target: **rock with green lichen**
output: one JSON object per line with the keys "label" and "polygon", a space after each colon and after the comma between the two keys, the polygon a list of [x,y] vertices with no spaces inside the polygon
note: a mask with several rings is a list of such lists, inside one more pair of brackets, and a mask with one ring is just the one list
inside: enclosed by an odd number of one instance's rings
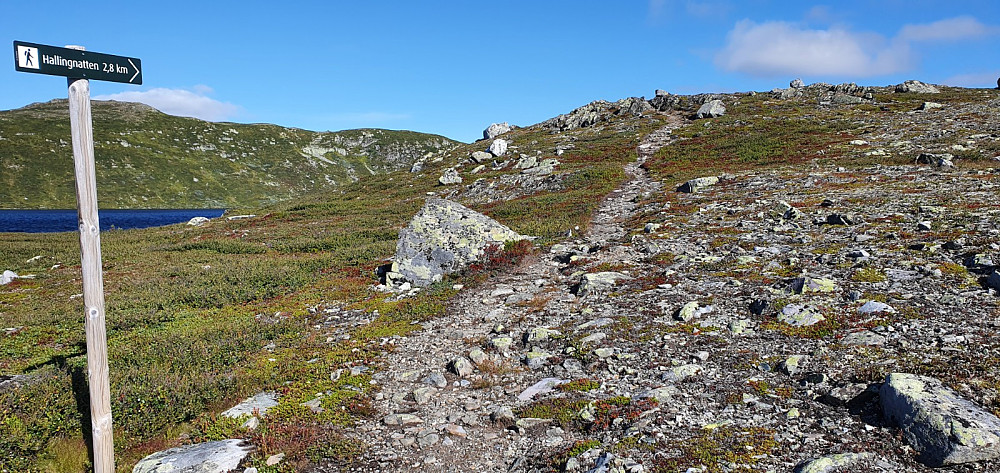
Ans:
{"label": "rock with green lichen", "polygon": [[442,279],[444,275],[457,271],[480,259],[489,245],[503,246],[506,242],[517,241],[525,238],[516,232],[492,219],[456,203],[443,199],[431,198],[400,233],[391,273],[398,273],[401,277],[417,286],[424,287]]}
{"label": "rock with green lichen", "polygon": [[962,397],[935,378],[905,373],[893,373],[888,375],[880,391],[880,401],[886,418],[900,427],[906,439],[920,454],[918,460],[930,466],[941,466],[1000,458],[1000,418]]}
{"label": "rock with green lichen", "polygon": [[860,463],[872,460],[876,456],[872,453],[846,453],[825,456],[811,460],[799,466],[795,471],[797,473],[833,473],[839,471],[844,471],[859,466]]}

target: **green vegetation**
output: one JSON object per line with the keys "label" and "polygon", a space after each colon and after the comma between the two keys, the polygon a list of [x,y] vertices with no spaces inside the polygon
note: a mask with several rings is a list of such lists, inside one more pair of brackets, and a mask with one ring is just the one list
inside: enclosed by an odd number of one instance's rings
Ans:
{"label": "green vegetation", "polygon": [[705,430],[685,441],[666,445],[658,445],[657,450],[663,454],[655,457],[652,472],[668,472],[683,471],[689,468],[704,466],[707,472],[738,471],[758,471],[754,467],[760,458],[772,454],[779,446],[773,430],[765,428],[738,428],[731,426],[722,426]]}
{"label": "green vegetation", "polygon": [[[144,455],[182,443],[231,436],[249,438],[257,448],[249,463],[261,467],[265,456],[284,451],[287,460],[263,471],[294,471],[315,460],[333,456],[348,464],[363,449],[339,433],[373,412],[369,402],[377,387],[370,384],[372,370],[380,370],[385,338],[405,335],[442,312],[455,293],[454,284],[477,285],[535,250],[527,241],[491,249],[481,265],[399,302],[369,288],[377,282],[373,270],[393,254],[398,232],[421,207],[428,192],[441,190],[436,181],[443,167],[462,161],[481,143],[456,148],[439,163],[429,160],[423,173],[388,172],[255,211],[259,218],[231,221],[217,219],[202,227],[180,225],[140,230],[113,230],[102,234],[111,387],[117,464],[123,473]],[[82,459],[65,446],[81,444],[89,427],[78,240],[74,233],[54,234],[0,234],[0,266],[35,276],[0,287],[0,327],[15,330],[0,332],[0,375],[27,375],[22,388],[0,390],[0,470],[36,471],[51,467],[73,472]],[[636,130],[584,132],[585,144],[560,156],[561,188],[490,204],[467,203],[519,231],[553,241],[574,225],[584,229],[600,199],[623,180],[622,164],[635,158]],[[247,431],[216,414],[261,389],[279,392],[280,403],[255,431]],[[165,135],[188,126],[155,112],[95,103],[120,111],[119,124],[156,118]],[[40,126],[63,115],[50,104],[0,115],[5,121],[20,113],[23,126]],[[532,145],[551,150],[551,137],[532,128],[510,136],[526,152]],[[326,312],[357,312],[371,322],[364,325],[326,323]],[[219,136],[200,130],[205,143],[224,141]],[[351,366],[368,366],[365,374],[349,376]],[[317,412],[300,404],[315,399],[320,394]],[[229,125],[196,123],[222,133]],[[241,136],[252,135],[251,129],[233,125]],[[172,162],[169,167],[190,168],[190,163]],[[288,141],[298,130],[283,130]],[[122,137],[135,145],[137,136]]]}
{"label": "green vegetation", "polygon": [[[140,104],[95,101],[92,105],[99,199],[104,208],[245,208],[271,204],[374,174],[409,169],[412,163],[427,154],[450,149],[459,143],[440,136],[404,131],[368,129],[321,133],[261,124],[216,123],[167,115]],[[76,208],[67,101],[57,100],[0,113],[0,208]]]}

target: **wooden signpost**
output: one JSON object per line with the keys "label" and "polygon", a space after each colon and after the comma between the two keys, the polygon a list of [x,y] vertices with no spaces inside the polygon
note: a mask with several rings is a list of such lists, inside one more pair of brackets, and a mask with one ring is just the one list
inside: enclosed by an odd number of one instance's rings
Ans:
{"label": "wooden signpost", "polygon": [[94,468],[94,473],[115,473],[107,355],[105,311],[99,225],[89,79],[141,84],[141,63],[138,59],[88,52],[76,45],[64,48],[14,41],[15,67],[17,71],[68,77],[68,96],[75,171],[84,302]]}

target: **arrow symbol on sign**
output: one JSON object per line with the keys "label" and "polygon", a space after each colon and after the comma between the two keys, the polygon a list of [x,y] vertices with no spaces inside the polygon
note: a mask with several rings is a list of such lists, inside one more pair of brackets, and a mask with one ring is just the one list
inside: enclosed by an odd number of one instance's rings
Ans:
{"label": "arrow symbol on sign", "polygon": [[136,71],[135,73],[129,81],[130,83],[134,81],[134,80],[138,75],[141,72],[138,67],[137,68],[130,58],[128,61]]}

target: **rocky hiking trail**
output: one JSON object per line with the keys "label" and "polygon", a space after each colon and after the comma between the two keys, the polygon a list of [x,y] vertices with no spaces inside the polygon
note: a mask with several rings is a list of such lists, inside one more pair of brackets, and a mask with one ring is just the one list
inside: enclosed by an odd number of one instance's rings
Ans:
{"label": "rocky hiking trail", "polygon": [[[662,189],[641,170],[642,160],[670,141],[671,124],[644,139],[638,161],[627,166],[628,180],[602,203],[587,234],[557,245],[479,288],[462,291],[444,316],[425,322],[423,331],[390,341],[396,348],[372,381],[382,388],[373,405],[380,414],[360,424],[354,434],[369,447],[360,471],[798,471],[803,473],[845,471],[996,471],[999,425],[989,383],[1000,353],[993,339],[999,324],[995,293],[983,281],[997,248],[992,171],[950,169],[923,165],[861,167],[849,171],[835,166],[788,166],[693,180],[678,189]],[[886,373],[922,373],[885,383]],[[959,203],[952,199],[954,188],[966,189]],[[948,387],[927,374],[948,380]]]}
{"label": "rocky hiking trail", "polygon": [[[545,327],[560,326],[578,318],[580,309],[574,286],[552,254],[540,254],[510,273],[498,276],[482,287],[460,293],[444,315],[422,324],[424,329],[404,339],[394,340],[396,346],[384,364],[392,369],[379,372],[372,379],[382,388],[374,405],[383,416],[364,421],[354,431],[369,449],[366,455],[369,466],[354,471],[490,471],[529,470],[536,454],[578,440],[555,425],[517,426],[513,410],[555,388],[554,375],[563,383],[584,372],[582,366],[572,360],[552,370],[537,369],[549,355],[532,346],[531,336],[543,340],[554,334]],[[638,159],[624,166],[628,180],[602,202],[586,235],[571,244],[594,249],[589,257],[612,264],[623,247],[608,251],[628,234],[624,223],[635,214],[637,197],[654,192],[661,186],[649,178],[641,166],[646,159],[671,140],[670,132],[683,122],[678,117],[646,137],[637,149]],[[537,362],[521,362],[538,354]],[[544,310],[532,309],[543,304]]]}

